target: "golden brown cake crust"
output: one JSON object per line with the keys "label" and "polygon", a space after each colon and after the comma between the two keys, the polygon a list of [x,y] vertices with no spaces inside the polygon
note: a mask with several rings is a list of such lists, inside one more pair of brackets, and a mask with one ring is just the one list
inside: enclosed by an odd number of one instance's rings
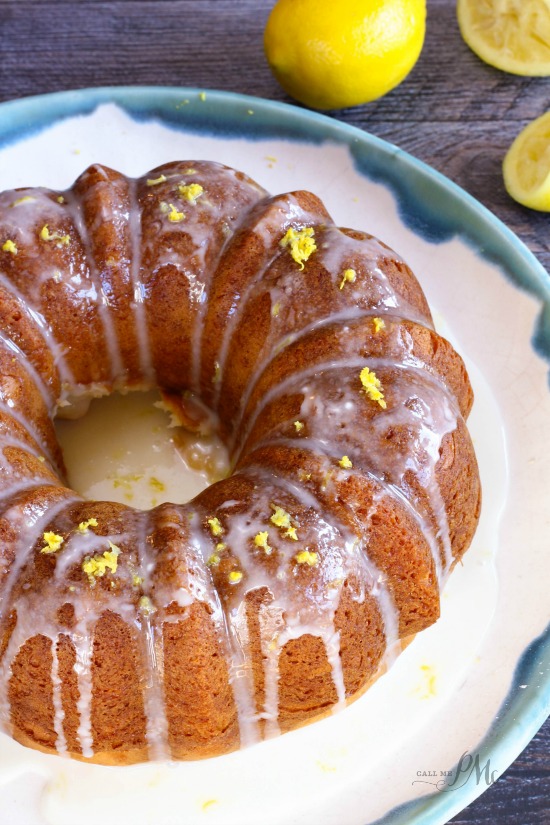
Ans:
{"label": "golden brown cake crust", "polygon": [[[365,232],[336,227],[321,200],[303,190],[272,197],[244,174],[209,161],[179,161],[163,165],[136,181],[96,163],[65,193],[29,188],[0,195],[0,726],[20,742],[40,750],[113,766],[160,758],[199,759],[219,755],[320,718],[359,696],[386,668],[390,657],[439,617],[441,585],[471,542],[479,516],[481,492],[475,456],[465,423],[474,399],[464,364],[450,344],[435,331],[426,298],[409,266],[385,244]],[[232,474],[184,505],[164,504],[147,513],[114,503],[85,501],[65,485],[63,461],[52,423],[55,415],[77,411],[90,395],[156,386],[167,392],[191,430],[206,409],[232,455]]]}

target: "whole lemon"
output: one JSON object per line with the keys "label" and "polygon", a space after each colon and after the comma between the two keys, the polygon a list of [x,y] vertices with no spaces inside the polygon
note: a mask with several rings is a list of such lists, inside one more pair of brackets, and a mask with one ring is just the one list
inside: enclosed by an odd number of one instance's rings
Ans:
{"label": "whole lemon", "polygon": [[400,83],[413,68],[421,52],[425,34],[426,0],[278,0],[269,17],[264,34],[264,46],[268,62],[277,80],[292,97],[313,108],[322,109],[342,108],[369,102],[384,95]]}

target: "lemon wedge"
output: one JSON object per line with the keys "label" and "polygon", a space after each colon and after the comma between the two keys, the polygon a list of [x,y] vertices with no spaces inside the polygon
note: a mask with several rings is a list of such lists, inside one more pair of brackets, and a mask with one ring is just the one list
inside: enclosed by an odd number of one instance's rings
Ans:
{"label": "lemon wedge", "polygon": [[457,17],[461,33],[468,46],[485,62],[501,70],[515,74],[529,76],[550,76],[550,0],[457,0]]}
{"label": "lemon wedge", "polygon": [[505,157],[503,164],[504,181],[508,193],[518,202],[530,208],[542,211],[550,211],[550,111],[532,122],[520,132],[512,144]]}

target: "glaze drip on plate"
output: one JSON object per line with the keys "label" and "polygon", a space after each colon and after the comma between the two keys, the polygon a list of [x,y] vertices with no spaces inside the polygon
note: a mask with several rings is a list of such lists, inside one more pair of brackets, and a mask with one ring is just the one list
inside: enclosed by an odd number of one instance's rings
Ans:
{"label": "glaze drip on plate", "polygon": [[[379,676],[409,638],[438,619],[440,587],[471,541],[479,513],[480,493],[476,462],[465,423],[473,398],[462,360],[434,330],[426,300],[411,270],[387,245],[363,232],[336,227],[318,197],[302,191],[271,197],[244,174],[212,162],[188,161],[166,164],[135,181],[98,164],[86,170],[67,193],[30,188],[0,194],[0,725],[27,746],[112,765],[155,759],[193,759],[218,755],[291,729],[344,706]],[[232,455],[232,473],[183,505],[165,504],[145,513],[117,503],[85,501],[67,487],[53,417],[81,415],[94,395],[159,387],[185,426],[196,433],[214,427]]]}

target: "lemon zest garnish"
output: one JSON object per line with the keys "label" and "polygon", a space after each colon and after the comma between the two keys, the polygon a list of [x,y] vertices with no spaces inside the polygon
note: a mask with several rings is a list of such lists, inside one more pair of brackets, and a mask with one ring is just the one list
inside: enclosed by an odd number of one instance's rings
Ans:
{"label": "lemon zest garnish", "polygon": [[118,562],[118,557],[121,551],[116,545],[109,541],[109,549],[102,554],[91,557],[86,557],[82,564],[83,571],[87,574],[90,584],[94,587],[96,578],[104,576],[107,570],[116,573]]}
{"label": "lemon zest garnish", "polygon": [[321,489],[322,491],[326,490],[329,482],[332,477],[332,471],[329,470],[323,475],[322,480]]}
{"label": "lemon zest garnish", "polygon": [[271,506],[274,511],[273,515],[270,518],[271,522],[281,529],[285,529],[284,536],[294,540],[298,540],[298,538],[295,527],[291,525],[290,516],[284,509],[276,505],[272,504]]}
{"label": "lemon zest garnish", "polygon": [[379,404],[385,410],[387,405],[385,400],[381,383],[374,372],[370,371],[368,367],[364,367],[361,371],[360,376],[361,383],[368,397]]}
{"label": "lemon zest garnish", "polygon": [[351,461],[347,455],[344,455],[338,462],[340,466],[344,469],[349,469],[353,467],[352,461]]}
{"label": "lemon zest garnish", "polygon": [[63,196],[61,195],[57,197],[56,200],[59,204],[64,204],[65,202],[65,200]]}
{"label": "lemon zest garnish", "polygon": [[166,488],[165,484],[154,476],[151,476],[148,481],[149,486],[154,490],[161,492],[165,492]]}
{"label": "lemon zest garnish", "polygon": [[192,205],[195,205],[198,198],[203,194],[204,190],[200,184],[196,183],[190,184],[182,184],[178,186],[178,190],[180,195],[187,201]]}
{"label": "lemon zest garnish", "polygon": [[213,536],[217,537],[223,534],[224,530],[217,517],[214,517],[207,520],[211,530]]}
{"label": "lemon zest garnish", "polygon": [[88,532],[88,527],[97,527],[99,522],[93,517],[89,519],[78,524],[78,528],[79,532],[84,533]]}
{"label": "lemon zest garnish", "polygon": [[276,302],[273,306],[271,311],[272,317],[278,317],[280,310],[280,302]]}
{"label": "lemon zest garnish", "polygon": [[281,528],[290,526],[290,516],[284,509],[280,507],[275,505],[271,505],[274,512],[270,519],[272,523],[276,526]]}
{"label": "lemon zest garnish", "polygon": [[295,560],[300,564],[306,564],[309,566],[316,566],[318,562],[318,553],[307,550],[304,550],[295,555]]}
{"label": "lemon zest garnish", "polygon": [[254,538],[254,542],[256,546],[264,549],[266,555],[271,555],[272,549],[268,543],[268,531],[263,531],[256,534]]}
{"label": "lemon zest garnish", "polygon": [[314,229],[311,227],[307,227],[297,230],[291,227],[280,241],[280,245],[286,248],[288,247],[292,258],[299,266],[302,271],[304,268],[304,261],[307,261],[313,252],[317,249],[314,238]]}
{"label": "lemon zest garnish", "polygon": [[44,554],[48,554],[57,552],[60,548],[64,542],[64,538],[60,535],[53,532],[45,532],[43,535],[43,539],[47,544],[42,548],[40,552]]}
{"label": "lemon zest garnish", "polygon": [[377,333],[381,330],[385,328],[385,323],[382,319],[378,317],[374,317],[373,322],[374,332]]}
{"label": "lemon zest garnish", "polygon": [[147,179],[146,184],[150,187],[158,185],[162,183],[166,182],[167,178],[164,174],[161,174],[158,178],[152,179]]}
{"label": "lemon zest garnish", "polygon": [[132,583],[134,587],[140,587],[144,580],[144,578],[136,574],[134,574],[132,578]]}
{"label": "lemon zest garnish", "polygon": [[169,204],[170,210],[168,214],[168,219],[172,222],[178,222],[182,221],[185,217],[184,213],[177,210],[175,206],[171,203]]}
{"label": "lemon zest garnish", "polygon": [[5,252],[8,252],[14,255],[17,255],[18,251],[17,245],[11,239],[7,239],[2,246],[2,250]]}
{"label": "lemon zest garnish", "polygon": [[139,482],[143,477],[143,475],[133,474],[129,474],[116,477],[112,479],[114,489],[117,489],[121,487],[128,491],[132,491],[132,484]]}
{"label": "lemon zest garnish", "polygon": [[38,456],[38,460],[42,463],[44,463],[46,460],[45,456]]}
{"label": "lemon zest garnish", "polygon": [[220,552],[224,550],[226,546],[223,542],[219,542],[216,546],[216,551]]}
{"label": "lemon zest garnish", "polygon": [[206,94],[204,91],[199,93],[199,98],[201,101],[205,101],[206,99]]}
{"label": "lemon zest garnish", "polygon": [[218,384],[220,382],[221,378],[221,368],[219,362],[215,362],[214,374],[212,379],[212,383],[214,384]]}
{"label": "lemon zest garnish", "polygon": [[421,680],[422,683],[412,692],[417,695],[418,695],[421,700],[429,699],[437,695],[436,678],[435,668],[429,665],[421,665],[420,669],[422,673]]}
{"label": "lemon zest garnish", "polygon": [[338,288],[342,291],[347,281],[351,283],[355,282],[357,273],[354,269],[349,268],[344,271],[341,281]]}
{"label": "lemon zest garnish", "polygon": [[12,207],[16,207],[25,203],[29,202],[33,202],[37,199],[33,197],[28,195],[20,198],[14,201],[11,205]]}
{"label": "lemon zest garnish", "polygon": [[228,581],[231,583],[238,583],[242,580],[243,576],[242,572],[238,570],[234,570],[229,573],[228,577]]}
{"label": "lemon zest garnish", "polygon": [[302,424],[304,423],[298,420],[294,422],[294,425],[296,432],[300,432],[304,427],[306,425]]}
{"label": "lemon zest garnish", "polygon": [[252,115],[254,114],[254,110],[250,109],[248,109],[247,112],[248,115]]}
{"label": "lemon zest garnish", "polygon": [[144,595],[140,598],[139,603],[139,608],[144,614],[148,615],[157,611],[153,604],[150,598]]}
{"label": "lemon zest garnish", "polygon": [[310,480],[311,478],[311,473],[307,473],[303,470],[300,470],[299,475],[300,480],[303,481]]}
{"label": "lemon zest garnish", "polygon": [[64,245],[68,245],[70,242],[70,235],[60,235],[58,232],[50,233],[47,223],[42,228],[39,234],[40,239],[46,241],[57,241],[57,246],[60,247]]}
{"label": "lemon zest garnish", "polygon": [[208,558],[207,563],[208,566],[215,566],[219,564],[220,562],[220,556],[214,553]]}

